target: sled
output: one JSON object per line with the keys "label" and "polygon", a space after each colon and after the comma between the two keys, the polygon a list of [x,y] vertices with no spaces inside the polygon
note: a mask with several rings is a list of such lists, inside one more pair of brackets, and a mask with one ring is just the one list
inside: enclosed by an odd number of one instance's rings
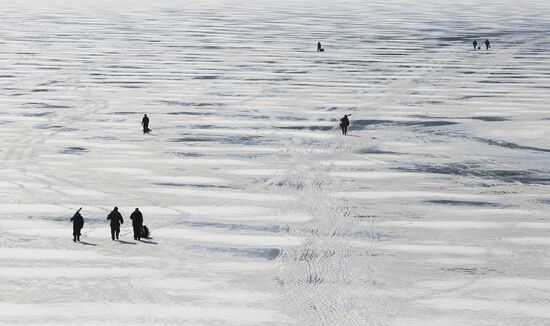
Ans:
{"label": "sled", "polygon": [[144,238],[149,238],[150,234],[150,232],[146,225],[143,225],[142,228],[141,233],[141,237]]}

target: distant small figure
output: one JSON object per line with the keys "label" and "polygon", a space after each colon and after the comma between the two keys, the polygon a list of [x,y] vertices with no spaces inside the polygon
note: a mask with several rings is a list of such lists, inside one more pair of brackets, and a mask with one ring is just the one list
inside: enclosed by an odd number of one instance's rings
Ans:
{"label": "distant small figure", "polygon": [[141,125],[143,126],[143,133],[145,134],[150,132],[151,131],[148,126],[149,126],[149,119],[146,113],[142,119]]}
{"label": "distant small figure", "polygon": [[84,221],[82,216],[80,213],[81,209],[82,211],[82,206],[74,215],[74,216],[69,220],[73,222],[73,242],[75,242],[80,241],[81,231],[84,225]]}
{"label": "distant small figure", "polygon": [[340,119],[340,126],[342,130],[342,134],[345,135],[347,135],[347,129],[350,124],[349,118],[347,117],[351,115],[344,115],[344,117]]}
{"label": "distant small figure", "polygon": [[475,51],[478,47],[477,48],[478,43],[477,40],[474,40],[472,44],[473,44],[474,49]]}
{"label": "distant small figure", "polygon": [[487,38],[485,42],[486,48],[487,51],[490,47],[490,42]]}
{"label": "distant small figure", "polygon": [[134,212],[131,214],[130,218],[132,221],[133,230],[134,236],[134,240],[140,240],[141,238],[142,229],[143,223],[143,216],[141,212],[140,212],[138,208],[136,208]]}
{"label": "distant small figure", "polygon": [[111,234],[112,240],[119,239],[120,227],[120,225],[124,223],[122,215],[118,212],[118,207],[114,207],[114,208],[109,214],[107,218],[110,222]]}
{"label": "distant small figure", "polygon": [[317,44],[317,52],[324,52],[324,48],[323,50],[321,43],[319,41]]}

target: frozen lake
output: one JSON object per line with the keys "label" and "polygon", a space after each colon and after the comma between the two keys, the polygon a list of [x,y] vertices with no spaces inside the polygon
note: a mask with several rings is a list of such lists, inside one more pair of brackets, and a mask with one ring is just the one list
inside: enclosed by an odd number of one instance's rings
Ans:
{"label": "frozen lake", "polygon": [[[0,325],[368,325],[423,326],[548,325],[550,321],[550,165],[550,4],[546,1],[390,1],[190,1],[47,1],[0,1],[0,148],[2,179],[0,183]],[[153,238],[133,241],[129,213],[139,206]],[[117,205],[125,218],[120,241],[111,241],[106,215]],[[81,205],[85,223],[81,243],[73,244],[69,219]],[[352,114],[349,136],[341,136],[336,123],[345,114]],[[144,113],[150,115],[152,134],[143,136],[139,124]],[[475,38],[484,48],[475,52],[471,44]],[[482,43],[489,38],[493,46],[487,52]],[[315,52],[319,40],[326,51]]]}

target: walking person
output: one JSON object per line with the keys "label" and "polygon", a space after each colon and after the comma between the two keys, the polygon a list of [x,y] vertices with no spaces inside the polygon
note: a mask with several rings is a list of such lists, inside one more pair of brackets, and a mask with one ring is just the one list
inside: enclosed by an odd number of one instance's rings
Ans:
{"label": "walking person", "polygon": [[146,113],[145,115],[144,113],[144,118],[143,116],[141,124],[143,127],[143,133],[145,134],[150,132],[151,131],[148,126],[149,126],[149,118]]}
{"label": "walking person", "polygon": [[82,206],[73,216],[73,217],[69,220],[73,222],[73,242],[75,242],[80,241],[81,231],[84,225],[84,221],[82,216],[80,213],[81,209],[82,211]]}
{"label": "walking person", "polygon": [[118,240],[119,238],[120,229],[120,225],[124,223],[123,218],[119,211],[118,212],[118,207],[114,207],[114,209],[108,214],[107,219],[111,221],[110,222],[111,234],[112,240]]}
{"label": "walking person", "polygon": [[349,115],[344,115],[344,117],[340,119],[340,126],[342,130],[342,134],[345,135],[347,135],[347,129],[350,124],[350,122],[348,118]]}
{"label": "walking person", "polygon": [[487,38],[485,42],[486,48],[487,51],[490,47],[490,42]]}
{"label": "walking person", "polygon": [[478,44],[477,40],[474,40],[472,44],[473,44],[474,50],[477,50],[477,46]]}
{"label": "walking person", "polygon": [[141,212],[140,212],[138,208],[136,208],[134,212],[131,214],[130,218],[132,221],[133,230],[134,236],[134,240],[140,240],[141,238],[142,229],[143,221],[143,216]]}

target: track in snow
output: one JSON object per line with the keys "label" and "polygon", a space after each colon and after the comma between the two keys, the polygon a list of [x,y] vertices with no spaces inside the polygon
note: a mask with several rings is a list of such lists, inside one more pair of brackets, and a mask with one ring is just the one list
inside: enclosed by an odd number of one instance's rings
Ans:
{"label": "track in snow", "polygon": [[[126,324],[191,325],[544,325],[548,323],[548,194],[548,36],[549,6],[543,1],[528,1],[520,7],[513,1],[483,4],[472,1],[451,4],[442,1],[346,2],[257,3],[254,7],[203,1],[178,5],[170,1],[132,3],[99,1],[92,5],[77,0],[46,6],[35,1],[6,4],[1,14],[0,59],[5,69],[0,74],[0,139],[3,175],[0,226],[0,321],[18,325]],[[132,240],[127,220],[118,243],[110,240],[106,214],[117,204],[127,218],[133,207],[141,207],[154,238],[140,243]],[[85,226],[81,244],[72,244],[68,219],[79,206],[84,206]],[[345,113],[353,113],[349,138],[338,135],[336,120]],[[491,51],[470,51],[470,41],[487,37],[494,43]],[[141,135],[139,122],[144,112],[151,116],[152,135]],[[323,53],[313,52],[319,39],[327,50]]]}

